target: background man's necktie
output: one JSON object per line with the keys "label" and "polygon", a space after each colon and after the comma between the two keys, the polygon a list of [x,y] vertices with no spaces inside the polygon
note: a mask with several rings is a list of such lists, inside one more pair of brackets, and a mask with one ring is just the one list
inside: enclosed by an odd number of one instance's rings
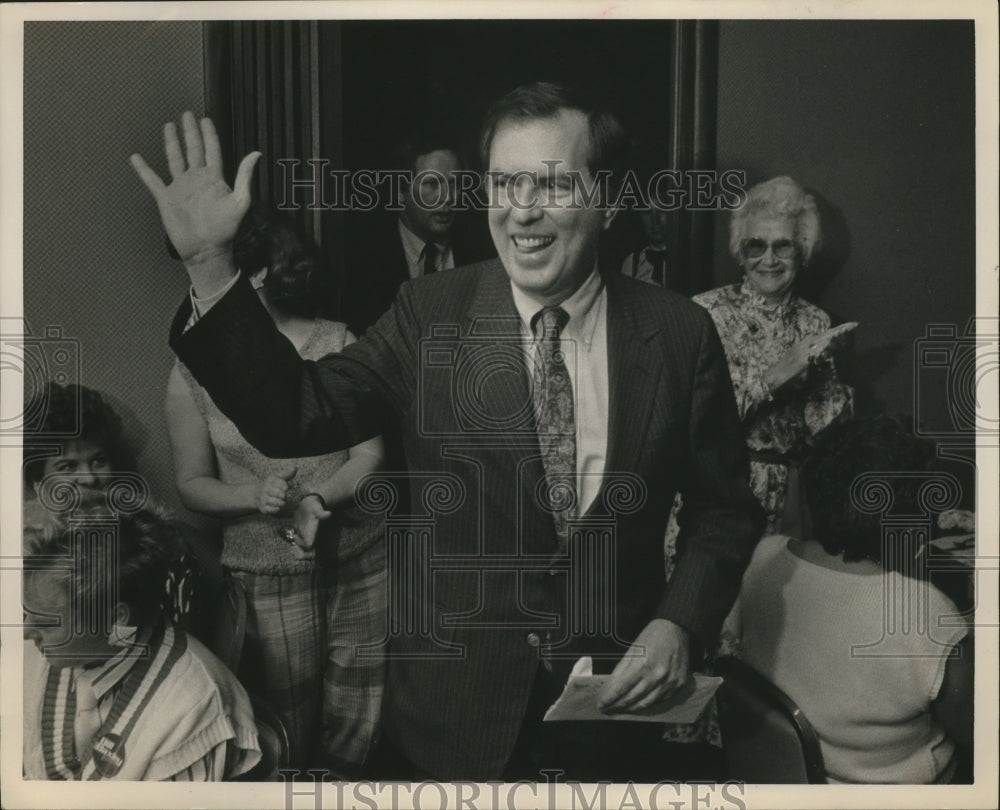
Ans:
{"label": "background man's necktie", "polygon": [[576,505],[576,438],[574,401],[572,387],[561,344],[560,335],[570,317],[561,307],[546,307],[532,319],[532,330],[537,339],[533,373],[533,394],[538,437],[546,476],[549,503],[554,519],[561,553],[565,553],[568,543],[568,519],[573,515]]}
{"label": "background man's necktie", "polygon": [[422,252],[423,260],[423,275],[428,275],[438,271],[438,266],[437,262],[439,254],[439,250],[433,242],[426,243]]}
{"label": "background man's necktie", "polygon": [[666,255],[666,250],[661,250],[647,249],[645,253],[647,261],[652,265],[651,281],[659,286],[663,286],[664,282],[664,274]]}

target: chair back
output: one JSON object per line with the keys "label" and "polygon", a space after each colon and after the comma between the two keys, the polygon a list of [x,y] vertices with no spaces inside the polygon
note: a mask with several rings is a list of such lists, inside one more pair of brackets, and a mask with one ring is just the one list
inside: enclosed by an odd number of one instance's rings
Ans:
{"label": "chair back", "polygon": [[723,656],[716,660],[713,670],[725,680],[718,693],[719,717],[724,752],[729,770],[727,778],[756,784],[805,784],[826,783],[826,777],[819,741],[814,729],[797,706],[784,692],[747,664],[731,656]]}

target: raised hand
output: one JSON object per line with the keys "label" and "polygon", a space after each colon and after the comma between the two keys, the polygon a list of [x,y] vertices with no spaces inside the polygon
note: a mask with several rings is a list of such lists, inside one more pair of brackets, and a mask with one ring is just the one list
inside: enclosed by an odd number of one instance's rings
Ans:
{"label": "raised hand", "polygon": [[810,365],[831,357],[834,350],[843,345],[847,335],[857,327],[857,322],[849,322],[825,331],[818,335],[809,336],[797,342],[774,364],[765,371],[765,381],[771,390],[775,391],[791,380],[805,373]]}
{"label": "raised hand", "polygon": [[831,356],[834,350],[844,345],[847,335],[858,326],[858,322],[847,322],[830,329],[813,338],[809,346],[809,356],[812,361]]}
{"label": "raised hand", "polygon": [[198,281],[204,286],[221,285],[236,272],[232,266],[231,245],[238,226],[250,204],[250,178],[261,153],[253,152],[244,157],[239,166],[233,189],[229,188],[222,176],[222,156],[218,136],[210,119],[204,117],[199,124],[190,110],[182,115],[182,123],[186,152],[182,152],[176,126],[172,121],[164,125],[164,147],[172,182],[165,184],[139,154],[130,156],[131,164],[156,201],[165,230],[172,243],[191,274],[198,294],[208,294],[215,290],[198,289]]}

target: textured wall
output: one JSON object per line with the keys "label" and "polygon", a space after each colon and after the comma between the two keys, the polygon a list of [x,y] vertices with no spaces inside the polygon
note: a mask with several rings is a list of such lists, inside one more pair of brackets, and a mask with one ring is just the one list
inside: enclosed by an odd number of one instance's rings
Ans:
{"label": "textured wall", "polygon": [[[846,258],[840,271],[815,300],[842,320],[859,320],[853,373],[865,407],[913,413],[913,345],[931,323],[965,323],[974,310],[975,289],[974,46],[972,23],[961,21],[722,21],[720,31],[718,167],[746,169],[751,183],[786,173],[818,191],[842,215],[831,241]],[[727,255],[727,217],[717,219],[714,271],[716,285],[736,280],[739,272]]]}
{"label": "textured wall", "polygon": [[163,413],[163,394],[172,359],[167,343],[168,322],[186,290],[183,269],[167,257],[155,205],[127,162],[130,152],[140,151],[152,165],[163,168],[161,124],[188,107],[199,114],[204,103],[201,23],[36,22],[25,25],[24,86],[24,312],[29,328],[37,335],[48,326],[61,326],[64,335],[80,342],[81,382],[105,392],[124,418],[129,437],[139,450],[138,462],[155,496],[173,507],[177,504]]}

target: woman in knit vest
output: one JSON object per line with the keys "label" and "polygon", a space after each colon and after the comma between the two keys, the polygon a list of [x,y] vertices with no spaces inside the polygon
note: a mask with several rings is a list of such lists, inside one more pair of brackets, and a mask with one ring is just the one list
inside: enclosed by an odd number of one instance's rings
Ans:
{"label": "woman in knit vest", "polygon": [[[188,509],[223,520],[223,561],[228,587],[241,586],[248,601],[247,631],[239,668],[240,680],[277,710],[290,732],[292,768],[320,767],[342,777],[356,776],[376,739],[385,667],[376,656],[358,657],[357,649],[384,639],[385,555],[381,522],[353,506],[357,480],[378,468],[383,453],[379,437],[338,453],[299,459],[270,459],[250,445],[183,366],[178,362],[169,379],[166,407],[179,495]],[[318,318],[317,261],[295,230],[280,220],[250,211],[237,234],[233,252],[243,275],[248,278],[279,329],[307,360],[338,351],[354,339],[343,324]]]}

